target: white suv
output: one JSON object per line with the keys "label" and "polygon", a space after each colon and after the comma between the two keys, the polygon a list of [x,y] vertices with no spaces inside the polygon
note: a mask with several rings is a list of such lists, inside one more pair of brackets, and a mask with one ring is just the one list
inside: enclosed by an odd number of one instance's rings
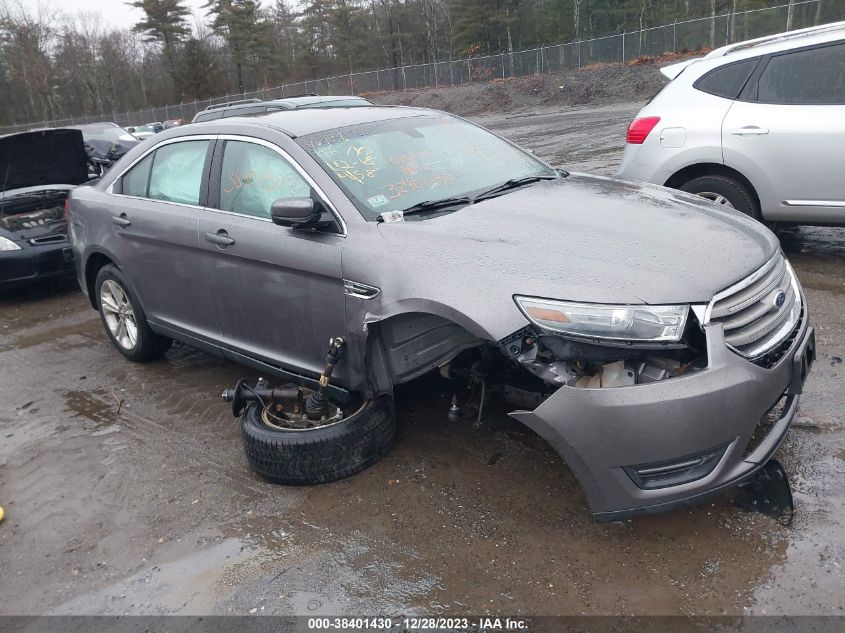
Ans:
{"label": "white suv", "polygon": [[664,185],[695,193],[765,221],[802,224],[845,224],[845,21],[726,46],[700,58],[685,61],[661,69],[671,82],[643,109],[629,127],[619,177]]}

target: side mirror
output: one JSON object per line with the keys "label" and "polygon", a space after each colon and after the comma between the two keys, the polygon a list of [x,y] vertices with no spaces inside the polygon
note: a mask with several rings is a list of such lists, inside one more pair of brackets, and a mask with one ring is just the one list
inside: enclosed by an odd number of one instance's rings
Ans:
{"label": "side mirror", "polygon": [[307,197],[300,197],[296,198],[287,198],[279,199],[272,203],[270,211],[272,222],[280,226],[309,228],[318,225],[322,214],[322,205]]}
{"label": "side mirror", "polygon": [[127,130],[130,134],[134,134],[136,130],[136,128],[132,127],[128,127]]}

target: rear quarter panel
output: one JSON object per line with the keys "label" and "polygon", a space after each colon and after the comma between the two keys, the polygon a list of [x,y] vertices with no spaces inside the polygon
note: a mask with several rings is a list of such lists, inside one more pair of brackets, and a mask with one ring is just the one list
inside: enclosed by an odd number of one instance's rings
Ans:
{"label": "rear quarter panel", "polygon": [[93,253],[101,253],[113,261],[118,262],[118,255],[112,251],[114,247],[114,233],[111,229],[111,212],[106,195],[93,186],[81,186],[72,191],[69,197],[69,220],[70,238],[78,280],[82,291],[87,294],[85,275],[86,267]]}
{"label": "rear quarter panel", "polygon": [[711,95],[693,88],[693,83],[710,68],[694,71],[688,69],[673,81],[639,112],[638,117],[660,117],[660,121],[642,145],[626,145],[618,177],[664,185],[674,174],[683,168],[702,163],[723,163],[722,141],[721,136],[722,123],[733,102],[728,99]]}

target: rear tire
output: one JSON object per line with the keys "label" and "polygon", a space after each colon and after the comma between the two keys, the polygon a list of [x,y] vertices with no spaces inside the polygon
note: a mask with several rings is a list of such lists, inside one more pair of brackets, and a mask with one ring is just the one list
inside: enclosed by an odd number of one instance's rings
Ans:
{"label": "rear tire", "polygon": [[754,195],[747,186],[738,180],[727,176],[714,175],[695,178],[678,187],[683,191],[695,194],[710,200],[715,203],[733,208],[759,221],[762,219],[759,206]]}
{"label": "rear tire", "polygon": [[109,264],[102,267],[98,273],[94,286],[97,305],[105,331],[116,348],[129,360],[140,362],[159,358],[170,346],[173,340],[156,334],[149,327],[142,306],[130,288],[124,276],[116,266]]}
{"label": "rear tire", "polygon": [[376,463],[390,451],[396,434],[396,421],[393,399],[387,395],[367,402],[355,413],[339,422],[321,427],[296,430],[267,425],[262,418],[262,407],[256,403],[249,406],[241,417],[244,448],[249,465],[257,474],[274,483],[292,485],[309,485],[331,482],[353,475]]}

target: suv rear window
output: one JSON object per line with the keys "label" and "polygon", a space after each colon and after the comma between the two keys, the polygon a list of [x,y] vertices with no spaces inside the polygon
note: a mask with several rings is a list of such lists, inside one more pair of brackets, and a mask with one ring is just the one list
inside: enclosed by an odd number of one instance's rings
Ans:
{"label": "suv rear window", "polygon": [[694,87],[699,90],[717,96],[730,99],[736,99],[759,61],[759,57],[730,64],[714,69],[695,82]]}
{"label": "suv rear window", "polygon": [[223,114],[223,118],[227,118],[241,116],[248,116],[258,114],[264,114],[267,110],[267,105],[258,105],[260,106],[238,107],[225,110]]}
{"label": "suv rear window", "polygon": [[192,122],[202,122],[210,120],[219,119],[223,117],[223,112],[219,110],[213,110],[211,111],[198,113],[195,117]]}
{"label": "suv rear window", "polygon": [[816,105],[845,104],[845,44],[840,43],[835,45],[797,51],[772,57],[759,79],[757,100],[763,103]]}

